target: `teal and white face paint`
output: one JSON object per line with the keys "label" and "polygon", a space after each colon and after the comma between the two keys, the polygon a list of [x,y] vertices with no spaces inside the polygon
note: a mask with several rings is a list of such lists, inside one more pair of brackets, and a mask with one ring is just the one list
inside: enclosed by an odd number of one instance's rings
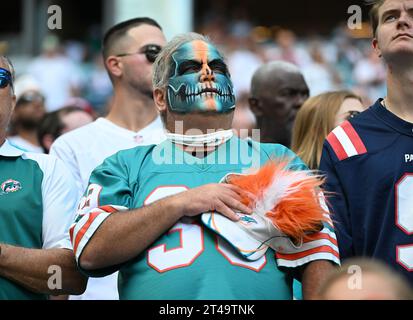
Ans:
{"label": "teal and white face paint", "polygon": [[235,109],[235,98],[233,86],[227,67],[222,57],[216,48],[212,45],[200,40],[195,40],[184,44],[173,53],[172,58],[171,74],[169,80],[167,91],[168,100],[170,108],[173,112],[185,113],[198,112],[209,112],[214,111],[218,113],[226,113]]}

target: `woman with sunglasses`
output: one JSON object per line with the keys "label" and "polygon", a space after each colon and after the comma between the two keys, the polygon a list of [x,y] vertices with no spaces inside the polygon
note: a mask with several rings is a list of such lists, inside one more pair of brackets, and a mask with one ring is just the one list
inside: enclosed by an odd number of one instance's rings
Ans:
{"label": "woman with sunglasses", "polygon": [[362,104],[361,98],[350,91],[335,91],[328,92],[309,98],[298,111],[293,128],[292,135],[292,144],[291,149],[300,156],[303,161],[312,169],[318,169],[319,165],[324,141],[328,134],[336,127],[344,121],[350,118],[354,117],[365,109]]}

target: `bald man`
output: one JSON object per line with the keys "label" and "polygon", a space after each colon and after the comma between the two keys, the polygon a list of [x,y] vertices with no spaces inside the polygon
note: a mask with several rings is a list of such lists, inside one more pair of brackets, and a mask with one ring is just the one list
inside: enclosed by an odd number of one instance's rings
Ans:
{"label": "bald man", "polygon": [[319,298],[323,300],[413,300],[413,292],[407,281],[398,273],[391,269],[381,261],[367,258],[353,258],[348,260],[335,272],[330,274],[321,286],[320,291]]}
{"label": "bald man", "polygon": [[297,112],[302,105],[309,96],[309,89],[299,68],[293,64],[281,61],[274,61],[262,65],[254,74],[251,82],[251,86],[249,104],[257,119],[257,125],[261,132],[261,142],[272,143],[278,143],[289,147],[291,142],[291,136],[292,126]]}

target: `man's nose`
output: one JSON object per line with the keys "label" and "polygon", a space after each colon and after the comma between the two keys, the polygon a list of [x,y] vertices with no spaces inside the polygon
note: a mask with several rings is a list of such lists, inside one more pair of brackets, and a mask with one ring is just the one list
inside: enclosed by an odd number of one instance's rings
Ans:
{"label": "man's nose", "polygon": [[295,102],[295,106],[294,106],[297,111],[298,111],[307,99],[309,97],[305,94],[298,94],[296,97]]}
{"label": "man's nose", "polygon": [[215,77],[214,73],[207,64],[203,64],[205,65],[202,67],[200,80],[202,81],[200,82],[206,82],[215,81]]}
{"label": "man's nose", "polygon": [[403,12],[402,11],[398,20],[398,27],[411,27],[413,23],[413,19],[410,14],[404,11]]}

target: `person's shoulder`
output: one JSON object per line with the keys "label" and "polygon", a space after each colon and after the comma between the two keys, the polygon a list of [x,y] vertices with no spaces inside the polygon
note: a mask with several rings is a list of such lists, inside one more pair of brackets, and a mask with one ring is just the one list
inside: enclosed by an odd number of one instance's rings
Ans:
{"label": "person's shoulder", "polygon": [[367,109],[354,118],[345,121],[331,131],[326,138],[325,143],[332,151],[336,158],[339,162],[350,159],[354,159],[383,149],[383,142],[380,132],[382,132],[383,125],[377,118],[374,113],[373,109],[378,107],[377,106],[378,101]]}
{"label": "person's shoulder", "polygon": [[146,158],[151,156],[152,150],[157,146],[154,144],[148,145],[138,146],[127,149],[120,150],[105,159],[100,166],[96,167],[95,172],[110,167],[118,167],[120,166],[128,170],[135,167],[139,167]]}
{"label": "person's shoulder", "polygon": [[257,148],[259,148],[265,153],[269,155],[276,156],[293,156],[294,154],[289,148],[281,144],[275,143],[267,143],[255,142]]}
{"label": "person's shoulder", "polygon": [[45,176],[59,175],[66,172],[64,164],[61,160],[56,157],[52,155],[30,152],[24,152],[21,157],[23,160],[27,160],[27,163],[31,163],[35,165]]}
{"label": "person's shoulder", "polygon": [[120,159],[124,159],[130,161],[135,161],[136,159],[140,159],[145,157],[149,155],[150,156],[153,150],[153,149],[157,147],[157,144],[149,144],[147,145],[143,145],[121,150],[115,153],[112,157],[116,157]]}
{"label": "person's shoulder", "polygon": [[281,161],[288,161],[291,166],[297,169],[306,169],[305,165],[302,161],[292,150],[285,146],[281,144],[275,143],[263,143],[250,139],[246,139],[245,142],[250,144],[253,149],[259,152],[261,159],[261,164],[265,164],[268,160]]}
{"label": "person's shoulder", "polygon": [[73,130],[62,135],[55,140],[52,146],[73,145],[83,145],[87,147],[89,141],[94,141],[98,133],[99,133],[98,128],[98,119],[93,122]]}

